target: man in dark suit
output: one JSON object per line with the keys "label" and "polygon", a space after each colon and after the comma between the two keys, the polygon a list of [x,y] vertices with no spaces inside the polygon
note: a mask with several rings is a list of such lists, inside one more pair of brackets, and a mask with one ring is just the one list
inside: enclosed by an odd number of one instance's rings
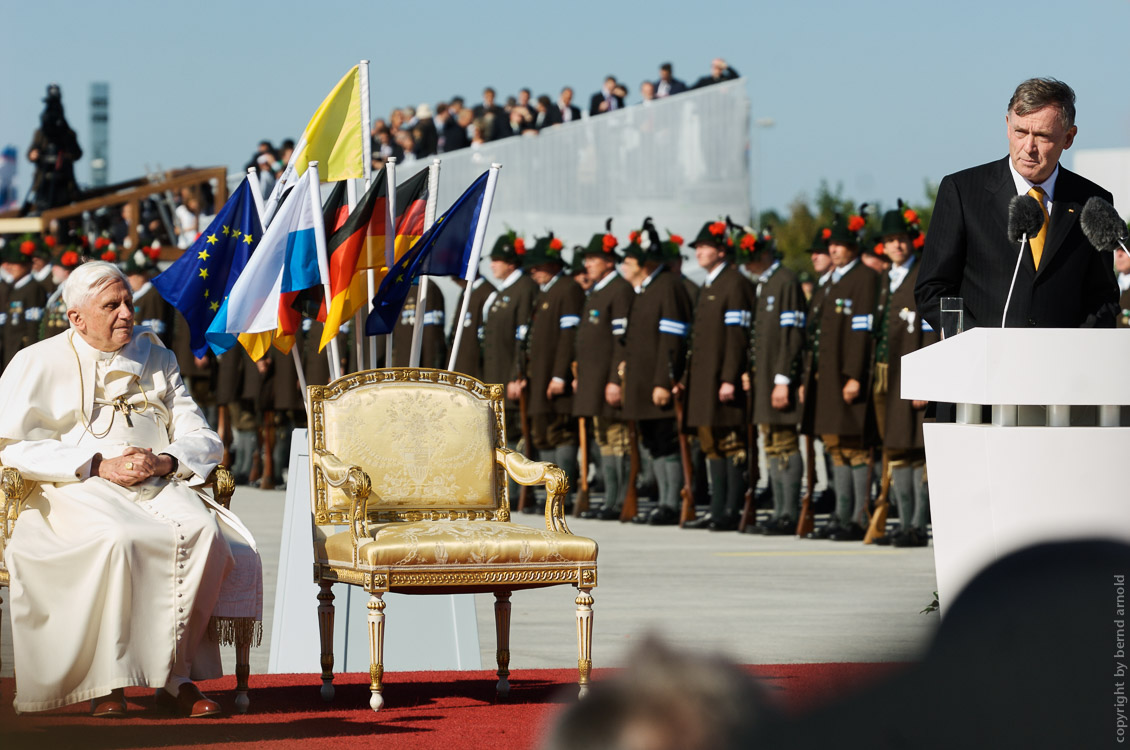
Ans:
{"label": "man in dark suit", "polygon": [[614,76],[608,75],[605,80],[601,90],[592,95],[590,102],[590,116],[594,116],[623,108],[624,104],[625,89],[619,84]]}
{"label": "man in dark suit", "polygon": [[555,105],[556,113],[556,123],[563,123],[577,121],[581,120],[581,113],[580,109],[572,104],[574,93],[571,87],[566,86],[562,90],[559,99]]}
{"label": "man in dark suit", "polygon": [[1040,233],[1025,245],[1005,323],[1008,327],[1108,327],[1114,325],[1118,296],[1110,253],[1099,253],[1085,238],[1078,222],[1084,202],[1094,195],[1111,202],[1111,193],[1058,165],[1062,152],[1071,146],[1076,135],[1074,93],[1068,85],[1053,79],[1030,79],[1020,84],[1010,100],[1006,119],[1009,157],[947,176],[940,185],[915,291],[919,310],[935,329],[940,330],[939,298],[954,295],[964,299],[964,327],[1000,327],[1019,248],[1007,238],[1008,204],[1015,195],[1028,193],[1041,202],[1046,218]]}
{"label": "man in dark suit", "polygon": [[655,83],[655,97],[660,98],[684,92],[687,88],[686,84],[673,76],[673,70],[671,62],[664,62],[659,69],[659,78]]}
{"label": "man in dark suit", "polygon": [[698,79],[693,87],[695,89],[738,78],[739,74],[722,58],[715,58],[711,64],[711,73]]}
{"label": "man in dark suit", "polygon": [[473,115],[476,121],[480,121],[482,134],[487,141],[497,140],[511,135],[509,116],[505,109],[497,105],[495,100],[496,92],[492,87],[486,87],[483,92],[483,101],[473,109]]}

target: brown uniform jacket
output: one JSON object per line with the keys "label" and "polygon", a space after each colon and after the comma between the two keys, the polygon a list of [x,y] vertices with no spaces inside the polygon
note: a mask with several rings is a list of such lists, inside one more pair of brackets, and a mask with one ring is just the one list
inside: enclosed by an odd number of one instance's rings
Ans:
{"label": "brown uniform jacket", "polygon": [[187,321],[182,314],[174,309],[173,316],[172,350],[176,356],[179,368],[183,378],[206,378],[213,381],[216,373],[216,356],[209,350],[205,356],[207,363],[204,367],[199,367],[191,347],[191,332]]}
{"label": "brown uniform jacket", "polygon": [[[472,285],[467,313],[462,323],[463,333],[455,360],[455,371],[480,379],[483,371],[481,338],[482,334],[483,309],[490,294],[497,289],[485,279],[479,276]],[[457,326],[453,325],[451,346],[453,346]],[[460,297],[458,310],[462,310],[464,292]]]}
{"label": "brown uniform jacket", "polygon": [[[784,266],[778,265],[768,271],[766,281],[757,280],[760,287],[752,328],[754,357],[753,366],[754,413],[754,424],[796,425],[799,420],[796,391],[801,382],[801,356],[804,345],[807,306],[803,291],[795,273]],[[789,378],[790,406],[784,410],[774,409],[770,401],[777,374]]]}
{"label": "brown uniform jacket", "polygon": [[[858,260],[837,282],[830,281],[820,314],[815,373],[816,408],[814,426],[816,434],[833,434],[843,436],[865,436],[870,390],[871,341],[879,281],[878,275]],[[853,403],[845,404],[841,390],[850,378],[860,383],[860,393]]]}
{"label": "brown uniform jacket", "polygon": [[883,285],[880,301],[881,320],[877,325],[886,327],[885,346],[881,345],[876,357],[877,363],[887,365],[887,391],[885,397],[886,414],[883,435],[884,447],[895,450],[924,449],[922,425],[926,409],[914,409],[911,401],[901,398],[901,357],[938,341],[939,335],[924,318],[917,314],[914,293],[919,267],[917,260],[895,292],[891,293],[889,281]]}
{"label": "brown uniform jacket", "polygon": [[538,293],[538,286],[523,273],[509,286],[497,290],[484,312],[483,333],[483,382],[493,384],[505,384],[518,378],[519,372],[514,368],[519,345],[524,347],[534,298]]}
{"label": "brown uniform jacket", "polygon": [[593,287],[586,298],[576,338],[575,360],[577,367],[577,387],[573,407],[573,415],[587,417],[598,416],[622,420],[622,407],[613,407],[605,400],[605,387],[609,384],[620,385],[619,365],[624,361],[626,349],[625,338],[630,310],[635,294],[632,286],[617,273],[612,272]]}
{"label": "brown uniform jacket", "polygon": [[[540,291],[534,301],[529,327],[527,374],[528,382],[528,414],[571,414],[573,398],[571,365],[573,360],[574,344],[584,301],[584,292],[570,276],[561,273],[549,282],[547,289]],[[564,394],[548,400],[546,390],[552,378],[560,378],[565,384]]]}
{"label": "brown uniform jacket", "polygon": [[664,267],[642,287],[633,301],[629,317],[627,335],[623,403],[624,418],[630,420],[674,418],[673,403],[661,408],[653,404],[652,397],[653,388],[659,387],[671,389],[673,381],[681,378],[685,368],[688,336],[692,311],[689,296],[680,279]]}
{"label": "brown uniform jacket", "polygon": [[1117,327],[1130,327],[1130,288],[1126,291],[1121,293],[1119,303],[1120,310],[1116,323]]}
{"label": "brown uniform jacket", "polygon": [[[442,292],[437,284],[429,279],[425,313],[423,323],[421,348],[420,367],[440,369],[447,369],[447,348],[444,332],[445,301]],[[393,329],[393,367],[408,367],[410,362],[412,336],[416,318],[416,308],[417,298],[416,289],[412,289],[404,304],[400,317]]]}
{"label": "brown uniform jacket", "polygon": [[[706,282],[701,288],[695,309],[688,357],[686,426],[735,427],[746,423],[746,395],[741,386],[741,376],[748,368],[749,329],[752,321],[754,302],[754,289],[734,265],[727,263],[712,281]],[[723,404],[717,396],[722,383],[729,383],[735,387],[735,400]]]}
{"label": "brown uniform jacket", "polygon": [[160,295],[156,288],[148,282],[133,295],[135,324],[146,326],[155,333],[166,347],[172,348],[173,334],[172,317],[174,310]]}
{"label": "brown uniform jacket", "polygon": [[39,326],[45,312],[45,307],[48,295],[41,285],[29,274],[7,287],[0,315],[4,318],[1,322],[3,334],[3,363],[5,368],[18,351],[39,341]]}

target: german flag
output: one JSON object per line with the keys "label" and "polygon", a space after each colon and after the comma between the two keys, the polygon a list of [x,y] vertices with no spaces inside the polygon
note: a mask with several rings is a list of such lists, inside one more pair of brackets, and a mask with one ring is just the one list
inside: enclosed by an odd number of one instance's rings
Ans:
{"label": "german flag", "polygon": [[[336,334],[342,323],[352,316],[369,301],[367,275],[359,272],[372,268],[375,272],[375,283],[379,286],[387,272],[386,254],[387,178],[383,169],[374,177],[369,189],[341,227],[334,232],[327,242],[329,257],[331,302],[324,318],[325,322],[319,349],[323,349]],[[429,171],[425,169],[396,187],[394,258],[400,259],[423,233]]]}

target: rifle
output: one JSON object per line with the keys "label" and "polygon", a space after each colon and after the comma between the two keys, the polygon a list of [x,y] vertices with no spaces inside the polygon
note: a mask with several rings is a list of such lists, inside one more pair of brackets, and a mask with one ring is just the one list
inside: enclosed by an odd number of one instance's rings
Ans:
{"label": "rifle", "polygon": [[579,487],[574,508],[574,516],[578,517],[584,512],[589,510],[590,505],[588,475],[588,443],[585,417],[578,417],[580,435],[579,440],[580,465],[579,476]]}
{"label": "rifle", "polygon": [[636,486],[640,469],[640,459],[636,421],[628,421],[630,460],[629,475],[625,498],[620,517],[621,523],[630,521],[638,514],[638,495]]}
{"label": "rifle", "polygon": [[223,452],[221,460],[221,464],[226,467],[231,467],[231,452],[232,434],[229,410],[227,404],[220,404],[217,410],[217,432],[221,439],[223,446]]}
{"label": "rifle", "polygon": [[807,465],[806,476],[806,493],[803,498],[796,531],[797,537],[803,537],[810,533],[814,530],[814,515],[813,504],[816,479],[816,468],[815,435],[806,435],[806,461]]}
{"label": "rifle", "polygon": [[756,523],[756,513],[757,509],[755,503],[757,484],[760,478],[757,445],[757,427],[752,422],[752,407],[753,393],[752,388],[748,398],[751,404],[748,409],[749,413],[747,428],[748,487],[745,492],[743,509],[741,515],[738,528],[738,533],[743,533],[750,523]]}
{"label": "rifle", "polygon": [[669,351],[669,371],[672,387],[672,396],[676,418],[677,435],[684,478],[683,486],[679,492],[682,500],[679,524],[681,528],[686,522],[694,519],[696,514],[695,509],[693,486],[693,468],[687,436],[684,432],[685,418],[685,406],[682,397],[675,394],[675,388],[678,384],[674,371],[673,355]]}
{"label": "rifle", "polygon": [[884,537],[889,510],[889,492],[892,479],[893,468],[890,464],[889,455],[884,449],[882,460],[882,474],[880,492],[876,500],[876,508],[871,517],[870,523],[863,542],[865,544],[872,544],[876,539]]}

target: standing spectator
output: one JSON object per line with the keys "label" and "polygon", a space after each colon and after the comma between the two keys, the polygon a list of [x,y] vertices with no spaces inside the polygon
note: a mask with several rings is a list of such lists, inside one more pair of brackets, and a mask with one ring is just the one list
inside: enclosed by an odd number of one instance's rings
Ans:
{"label": "standing spectator", "polygon": [[257,165],[259,185],[262,194],[265,200],[271,195],[276,181],[272,169],[275,160],[272,154],[268,153],[262,153],[257,158]]}
{"label": "standing spectator", "polygon": [[562,90],[556,105],[557,111],[558,121],[563,123],[580,120],[581,118],[581,112],[578,107],[572,105],[574,93],[571,87],[566,86]]}
{"label": "standing spectator", "polygon": [[640,85],[640,92],[642,101],[646,103],[647,102],[655,100],[656,96],[655,91],[655,86],[651,81],[645,80]]}
{"label": "standing spectator", "polygon": [[711,64],[711,74],[702,77],[695,83],[694,88],[699,88],[729,80],[735,79],[739,77],[738,72],[731,67],[721,58],[715,58]]}
{"label": "standing spectator", "polygon": [[534,107],[531,101],[531,93],[528,88],[524,88],[519,91],[516,103],[510,110],[510,120],[511,128],[514,134],[519,134],[529,129],[533,126],[535,119],[535,112]]}
{"label": "standing spectator", "polygon": [[414,134],[417,144],[417,155],[422,158],[438,154],[438,133],[431,107],[426,103],[421,103],[416,110],[416,123],[414,129]]}
{"label": "standing spectator", "polygon": [[508,115],[504,109],[496,104],[495,99],[496,93],[492,87],[486,87],[483,92],[483,100],[481,104],[475,107],[473,111],[474,119],[480,121],[480,134],[484,140],[496,140],[509,135]]}
{"label": "standing spectator", "polygon": [[552,102],[547,95],[540,95],[537,100],[534,126],[539,130],[561,123],[560,111]]}
{"label": "standing spectator", "polygon": [[605,80],[601,90],[593,95],[590,102],[590,117],[623,108],[625,91],[613,75],[608,75]]}
{"label": "standing spectator", "polygon": [[41,115],[40,127],[34,133],[32,143],[27,153],[28,160],[35,165],[35,173],[32,189],[35,195],[34,206],[38,212],[73,202],[78,191],[73,166],[74,162],[80,159],[83,153],[77,141],[77,137],[66,121],[61,100],[61,92],[58,84],[49,84],[45,100],[45,108]]}
{"label": "standing spectator", "polygon": [[673,76],[673,68],[671,62],[664,62],[659,69],[659,79],[655,83],[655,94],[656,98],[664,98],[671,95],[681,93],[687,90],[686,84]]}

